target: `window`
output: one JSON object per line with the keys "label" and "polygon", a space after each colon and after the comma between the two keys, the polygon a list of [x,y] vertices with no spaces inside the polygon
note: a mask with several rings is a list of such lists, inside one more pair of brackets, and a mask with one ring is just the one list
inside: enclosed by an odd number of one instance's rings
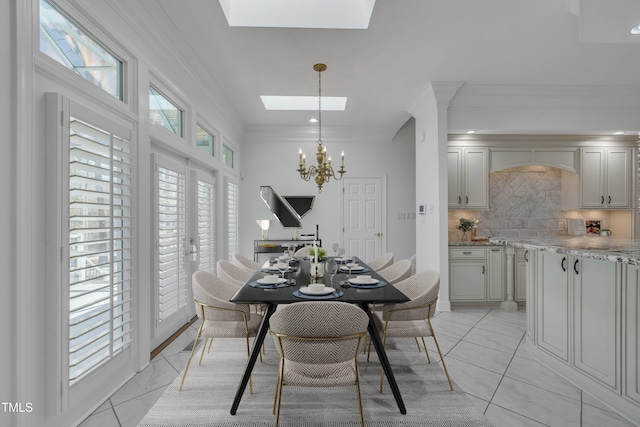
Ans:
{"label": "window", "polygon": [[86,31],[73,22],[45,0],[40,0],[40,51],[47,56],[71,70],[116,98],[122,100],[123,96],[122,84],[123,62],[89,35]]}
{"label": "window", "polygon": [[183,136],[183,111],[180,109],[166,97],[151,85],[149,88],[149,113],[150,121],[155,124],[163,127],[175,134],[181,137]]}
{"label": "window", "polygon": [[232,168],[234,167],[234,151],[225,144],[223,144],[223,151],[222,155],[224,164]]}
{"label": "window", "polygon": [[129,346],[132,332],[132,171],[131,144],[125,139],[72,117],[70,121],[70,130],[68,150],[69,160],[68,255],[69,385],[72,385]]}
{"label": "window", "polygon": [[238,185],[228,180],[227,185],[226,205],[227,203],[227,229],[228,233],[227,238],[227,257],[229,261],[232,261],[232,257],[234,253],[238,252],[239,245],[238,242],[238,213],[239,215],[238,206]]}
{"label": "window", "polygon": [[197,148],[202,150],[210,156],[215,156],[215,149],[214,145],[215,141],[215,136],[213,135],[204,128],[198,124],[196,124],[196,144]]}
{"label": "window", "polygon": [[215,189],[215,182],[212,177],[210,180],[197,179],[197,223],[199,246],[199,265],[198,269],[214,273],[216,272],[216,232]]}

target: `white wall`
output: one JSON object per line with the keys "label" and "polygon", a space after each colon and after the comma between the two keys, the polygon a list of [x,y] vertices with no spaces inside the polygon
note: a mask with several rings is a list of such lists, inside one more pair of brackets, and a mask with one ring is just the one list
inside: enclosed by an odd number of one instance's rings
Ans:
{"label": "white wall", "polygon": [[[3,273],[3,279],[0,288],[0,324],[4,326],[0,328],[0,361],[0,398],[0,402],[16,402],[16,374],[15,370],[16,354],[16,342],[15,315],[16,269],[15,249],[16,245],[15,222],[15,175],[16,125],[15,108],[16,100],[15,69],[16,57],[14,48],[16,23],[12,2],[0,2],[0,26],[3,30],[0,39],[0,52],[4,60],[0,64],[0,93],[4,94],[0,103],[0,128],[4,129],[2,147],[4,155],[0,156],[0,192],[3,201],[0,205],[0,242],[4,242],[0,251],[0,269]],[[0,411],[0,425],[15,425],[15,419],[9,414]]]}
{"label": "white wall", "polygon": [[[296,170],[298,163],[298,149],[302,148],[307,157],[307,165],[314,161],[317,144],[315,136],[292,130],[261,129],[247,134],[242,145],[242,178],[240,182],[240,251],[247,256],[253,257],[254,239],[260,239],[261,231],[254,220],[261,219],[275,220],[259,196],[259,186],[270,185],[278,194],[287,196],[316,195],[314,207],[302,220],[301,234],[313,234],[317,223],[324,248],[330,249],[333,242],[341,242],[341,213],[342,181],[331,181],[325,184],[320,195],[314,182],[303,182]],[[415,213],[415,147],[412,120],[400,130],[397,135],[372,132],[371,138],[353,137],[353,133],[363,136],[368,130],[350,130],[341,141],[330,138],[323,138],[329,154],[338,164],[341,150],[345,151],[345,167],[348,177],[387,177],[387,250],[394,253],[396,259],[411,258],[415,253],[415,219],[397,220],[397,213]],[[268,236],[273,239],[291,238],[291,231],[273,222]],[[332,129],[323,127],[323,135],[332,133]],[[293,132],[300,137],[292,138]]]}

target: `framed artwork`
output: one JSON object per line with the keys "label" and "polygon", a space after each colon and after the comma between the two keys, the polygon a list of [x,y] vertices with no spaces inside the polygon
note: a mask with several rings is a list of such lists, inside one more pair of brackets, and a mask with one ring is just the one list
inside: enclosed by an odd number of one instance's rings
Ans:
{"label": "framed artwork", "polygon": [[599,220],[585,220],[586,234],[589,235],[597,235],[600,233],[601,225],[601,221]]}

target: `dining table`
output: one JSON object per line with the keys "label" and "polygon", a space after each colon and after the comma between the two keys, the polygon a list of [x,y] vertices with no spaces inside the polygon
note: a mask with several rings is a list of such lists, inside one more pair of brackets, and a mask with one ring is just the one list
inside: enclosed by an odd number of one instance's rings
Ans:
{"label": "dining table", "polygon": [[[312,259],[304,258],[292,258],[288,260],[289,268],[282,275],[273,262],[278,259],[269,260],[230,298],[231,302],[242,304],[257,304],[266,306],[261,324],[255,338],[250,356],[233,401],[230,413],[235,415],[260,352],[269,329],[269,320],[279,304],[287,304],[315,300],[339,301],[356,304],[366,313],[369,319],[368,333],[391,389],[401,415],[406,413],[406,409],[381,339],[379,331],[370,308],[371,304],[399,303],[408,302],[409,298],[356,257],[349,259],[335,257],[339,271],[332,277],[326,271],[322,277],[312,276]],[[335,290],[325,295],[317,295],[313,293],[306,293],[311,282],[316,283],[321,282]],[[358,283],[363,276],[371,276],[364,283]],[[284,276],[284,282],[272,276],[277,275]],[[350,263],[353,267],[351,271],[346,268]]]}

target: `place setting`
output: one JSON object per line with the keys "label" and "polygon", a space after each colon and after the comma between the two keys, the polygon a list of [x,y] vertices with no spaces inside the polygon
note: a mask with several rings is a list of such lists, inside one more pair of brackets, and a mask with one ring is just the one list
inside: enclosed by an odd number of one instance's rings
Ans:
{"label": "place setting", "polygon": [[345,263],[341,265],[340,266],[340,271],[344,273],[355,274],[369,273],[371,270],[358,264],[357,262],[348,262],[350,263]]}
{"label": "place setting", "polygon": [[340,286],[344,288],[353,287],[353,288],[370,289],[378,288],[386,286],[387,282],[380,280],[374,278],[368,275],[360,275],[355,277],[340,281]]}
{"label": "place setting", "polygon": [[308,285],[300,288],[300,289],[293,291],[293,295],[299,298],[306,299],[331,299],[338,298],[344,295],[344,292],[329,286],[325,286],[324,283],[311,283]]}
{"label": "place setting", "polygon": [[274,289],[287,287],[295,284],[295,279],[287,279],[283,277],[276,275],[268,275],[254,281],[249,282],[248,286],[256,288],[269,289]]}

